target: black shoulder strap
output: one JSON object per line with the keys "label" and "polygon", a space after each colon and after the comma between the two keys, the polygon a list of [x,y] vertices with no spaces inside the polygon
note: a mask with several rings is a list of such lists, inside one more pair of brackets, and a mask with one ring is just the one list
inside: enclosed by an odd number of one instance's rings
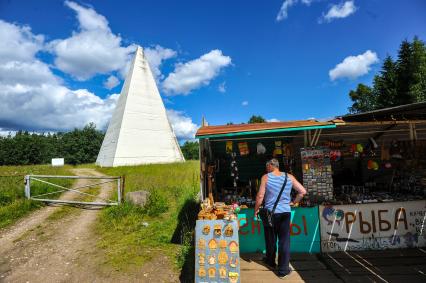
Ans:
{"label": "black shoulder strap", "polygon": [[274,212],[277,206],[283,192],[287,183],[288,176],[286,172],[285,175],[285,179],[283,185],[275,203],[272,210],[272,214],[274,214]]}

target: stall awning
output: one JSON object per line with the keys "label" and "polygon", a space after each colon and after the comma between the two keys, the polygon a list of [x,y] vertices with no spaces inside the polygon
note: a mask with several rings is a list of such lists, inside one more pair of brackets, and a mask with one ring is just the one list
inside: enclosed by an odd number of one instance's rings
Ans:
{"label": "stall awning", "polygon": [[270,122],[266,123],[244,124],[229,125],[209,126],[204,126],[199,129],[196,134],[196,138],[200,139],[242,136],[264,134],[293,131],[311,130],[329,128],[335,128],[336,124],[343,123],[343,121],[338,119],[337,120],[325,121],[323,122],[315,120],[288,121],[284,122]]}

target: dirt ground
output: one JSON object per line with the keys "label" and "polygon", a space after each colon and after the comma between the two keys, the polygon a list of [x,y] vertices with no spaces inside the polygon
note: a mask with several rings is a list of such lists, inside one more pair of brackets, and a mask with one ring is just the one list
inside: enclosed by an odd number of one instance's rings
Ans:
{"label": "dirt ground", "polygon": [[[118,272],[103,264],[103,253],[97,246],[97,236],[94,231],[93,226],[101,209],[92,207],[67,209],[66,213],[61,213],[61,206],[47,206],[33,213],[16,224],[0,232],[0,282],[147,282],[179,282],[178,274],[172,269],[172,265],[166,257],[158,257],[131,273]],[[93,169],[74,169],[74,175],[86,176],[88,175],[99,176],[103,175]],[[102,184],[97,197],[108,198],[112,191],[112,184]],[[78,179],[73,187],[88,185],[92,181]],[[75,194],[67,192],[60,198],[73,199]]]}

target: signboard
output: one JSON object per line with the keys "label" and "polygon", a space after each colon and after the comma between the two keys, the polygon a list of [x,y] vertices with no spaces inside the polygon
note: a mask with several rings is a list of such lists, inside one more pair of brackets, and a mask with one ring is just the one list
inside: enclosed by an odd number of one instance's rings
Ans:
{"label": "signboard", "polygon": [[238,283],[241,281],[240,276],[240,255],[239,250],[238,227],[237,221],[213,220],[197,220],[196,224],[195,261],[195,283],[210,282],[225,282]]}
{"label": "signboard", "polygon": [[64,158],[53,158],[51,161],[52,166],[64,166]]}
{"label": "signboard", "polygon": [[420,201],[414,201],[387,203],[383,203],[352,205],[321,206],[319,211],[321,226],[321,248],[323,252],[367,250],[379,250],[397,248],[403,248],[426,247],[426,221],[426,200]]}
{"label": "signboard", "polygon": [[[291,252],[299,252],[320,253],[320,235],[319,228],[318,207],[309,208],[292,208],[291,223],[291,241],[290,248]],[[263,226],[262,222],[258,219],[254,219],[254,208],[244,209],[238,214],[239,229],[240,253],[264,252],[265,248],[265,244]]]}

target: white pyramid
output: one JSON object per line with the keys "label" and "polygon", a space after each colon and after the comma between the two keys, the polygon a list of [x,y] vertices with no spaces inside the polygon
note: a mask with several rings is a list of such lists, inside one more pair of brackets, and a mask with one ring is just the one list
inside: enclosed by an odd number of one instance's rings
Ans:
{"label": "white pyramid", "polygon": [[115,109],[111,119],[99,153],[96,162],[97,165],[108,167],[145,164],[160,163],[182,162],[184,159],[175,135],[167,117],[166,111],[155,81],[145,56],[142,48],[138,47],[132,64],[129,70]]}

